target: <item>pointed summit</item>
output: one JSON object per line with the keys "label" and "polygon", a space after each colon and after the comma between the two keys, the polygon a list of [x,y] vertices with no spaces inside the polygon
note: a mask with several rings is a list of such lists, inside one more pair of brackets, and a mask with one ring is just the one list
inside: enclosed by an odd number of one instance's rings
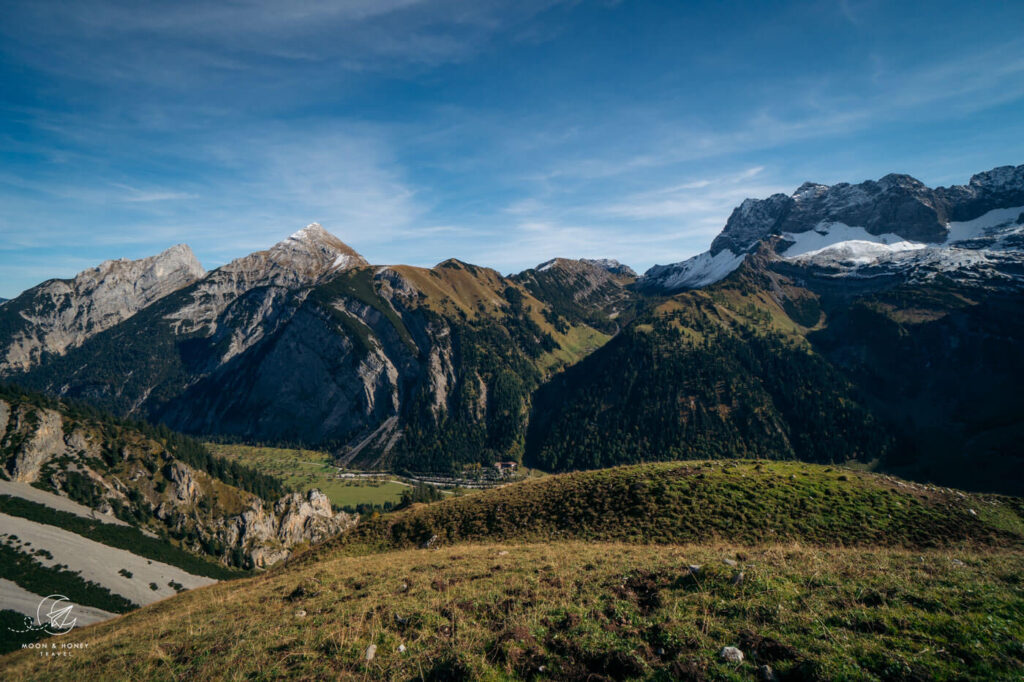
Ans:
{"label": "pointed summit", "polygon": [[316,223],[312,223],[264,251],[259,251],[235,260],[216,271],[215,279],[229,278],[244,289],[268,285],[291,287],[312,285],[326,275],[356,267],[368,265],[367,261],[357,252]]}
{"label": "pointed summit", "polygon": [[367,261],[353,249],[325,229],[318,223],[311,223],[273,246],[269,252],[274,260],[282,264],[290,264],[300,270],[311,272],[320,270],[319,276],[330,272],[368,265]]}

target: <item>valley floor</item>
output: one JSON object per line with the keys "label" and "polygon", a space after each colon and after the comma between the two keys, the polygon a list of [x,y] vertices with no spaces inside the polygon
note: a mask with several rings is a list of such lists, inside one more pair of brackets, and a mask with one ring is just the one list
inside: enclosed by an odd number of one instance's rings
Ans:
{"label": "valley floor", "polygon": [[[1024,554],[1019,549],[979,550],[814,549],[795,544],[753,548],[724,545],[670,546],[566,542],[522,545],[478,544],[293,562],[261,576],[204,587],[60,638],[62,642],[87,645],[69,657],[53,658],[24,650],[0,659],[4,679],[268,679],[272,678],[398,680],[421,679],[752,679],[761,665],[770,665],[781,679],[1020,679],[1024,671]],[[726,646],[738,647],[746,658],[739,664],[723,662],[719,653]]]}

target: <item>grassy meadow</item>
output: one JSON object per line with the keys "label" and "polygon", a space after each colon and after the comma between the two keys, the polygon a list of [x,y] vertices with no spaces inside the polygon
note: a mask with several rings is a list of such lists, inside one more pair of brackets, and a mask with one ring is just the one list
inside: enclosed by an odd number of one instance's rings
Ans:
{"label": "grassy meadow", "polygon": [[[7,678],[144,679],[224,679],[495,680],[518,679],[591,680],[748,680],[760,665],[769,665],[782,680],[1019,679],[1024,652],[1024,565],[1020,551],[977,551],[812,548],[795,544],[749,548],[722,544],[693,546],[566,542],[543,544],[472,544],[432,550],[408,550],[358,557],[339,556],[189,592],[103,624],[73,631],[64,641],[88,643],[88,649],[66,659],[48,659],[26,650],[2,661]],[[718,654],[725,645],[739,647],[746,655],[741,664],[726,663]]]}
{"label": "grassy meadow", "polygon": [[[651,464],[544,477],[372,518],[340,538],[313,547],[263,574],[201,588],[67,635],[60,641],[89,647],[59,660],[23,650],[0,659],[5,679],[115,679],[588,680],[741,680],[758,679],[797,680],[1016,680],[1024,674],[1024,500],[973,494],[846,469],[789,462],[705,462]],[[739,663],[722,659],[723,647],[737,647],[744,655]]]}
{"label": "grassy meadow", "polygon": [[398,503],[403,490],[409,488],[405,484],[390,480],[368,479],[347,480],[336,478],[337,469],[332,465],[329,453],[313,450],[264,447],[230,444],[207,443],[208,447],[216,454],[245,464],[281,480],[287,485],[302,492],[316,487],[326,494],[333,504],[339,507],[354,507],[361,504],[382,505],[386,502]]}

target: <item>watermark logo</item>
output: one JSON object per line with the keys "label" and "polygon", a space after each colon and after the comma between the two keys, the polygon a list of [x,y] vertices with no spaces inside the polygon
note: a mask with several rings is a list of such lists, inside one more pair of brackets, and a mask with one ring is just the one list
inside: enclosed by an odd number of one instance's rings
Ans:
{"label": "watermark logo", "polygon": [[77,624],[77,619],[73,614],[74,605],[66,596],[58,594],[52,594],[43,598],[37,607],[35,622],[29,617],[25,617],[25,625],[24,629],[17,630],[13,628],[8,628],[14,632],[37,632],[41,631],[54,636],[64,635],[71,631]]}
{"label": "watermark logo", "polygon": [[43,598],[37,608],[37,616],[36,623],[43,625],[44,630],[52,635],[61,635],[66,634],[74,628],[77,622],[77,618],[73,617],[72,612],[74,605],[66,596],[54,594]]}

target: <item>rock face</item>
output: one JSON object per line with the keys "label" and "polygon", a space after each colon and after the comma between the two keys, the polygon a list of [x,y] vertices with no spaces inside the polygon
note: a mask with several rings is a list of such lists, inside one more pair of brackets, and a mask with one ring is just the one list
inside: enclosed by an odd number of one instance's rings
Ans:
{"label": "rock face", "polygon": [[181,462],[174,462],[166,467],[165,475],[172,482],[176,501],[187,504],[195,504],[203,497],[203,493],[190,468]]}
{"label": "rock face", "polygon": [[[956,225],[981,219],[992,211],[1024,206],[1024,165],[1001,167],[973,176],[967,185],[932,189],[908,175],[890,174],[878,180],[853,185],[846,183],[829,186],[806,182],[791,195],[777,194],[762,200],[748,199],[733,211],[720,235],[712,243],[709,251],[684,262],[650,269],[638,282],[642,288],[655,291],[674,291],[705,286],[725,277],[772,235],[782,235],[785,242],[806,242],[818,250],[844,243],[854,242],[843,251],[832,251],[833,260],[863,264],[909,249],[943,248],[957,241]],[[928,252],[927,257],[944,270],[960,270],[960,261],[969,255]],[[1020,238],[995,244],[997,251],[1020,251]],[[990,247],[994,244],[960,244],[957,249]],[[912,267],[918,264],[911,258],[904,263]],[[800,238],[814,232],[818,237]]]}
{"label": "rock face", "polygon": [[131,430],[93,422],[82,423],[57,409],[42,407],[17,399],[0,399],[0,449],[3,453],[0,474],[9,480],[35,484],[108,515],[119,509],[118,516],[153,531],[165,530],[195,552],[212,551],[223,560],[240,552],[252,565],[266,567],[288,556],[295,545],[322,541],[356,524],[357,517],[340,512],[334,513],[327,497],[319,491],[287,494],[269,505],[251,493],[233,487],[180,460],[159,443]]}
{"label": "rock face", "polygon": [[334,513],[326,496],[318,490],[312,490],[307,493],[292,493],[278,500],[271,511],[266,510],[261,500],[256,500],[240,515],[227,520],[219,531],[219,535],[228,545],[246,548],[255,566],[266,567],[289,556],[290,548],[301,543],[311,542],[315,543],[336,535],[356,525],[358,517],[341,512]]}
{"label": "rock face", "polygon": [[367,264],[361,256],[315,222],[266,250],[257,252],[235,260],[213,271],[188,291],[184,301],[164,313],[164,318],[172,322],[176,333],[215,333],[220,325],[219,317],[238,299],[248,294],[245,304],[225,321],[231,328],[239,315],[245,317],[242,321],[246,328],[231,338],[245,347],[245,340],[283,297],[285,291],[312,285],[329,275]]}
{"label": "rock face", "polygon": [[43,465],[55,457],[75,455],[77,439],[63,433],[61,416],[53,410],[37,410],[0,400],[0,445],[15,450],[8,458],[4,468],[8,478],[17,482],[32,483],[38,480]]}
{"label": "rock face", "polygon": [[[220,434],[268,442],[287,442],[332,447],[341,461],[369,467],[388,466],[403,457],[424,459],[408,466],[448,468],[445,458],[460,447],[475,462],[482,452],[496,462],[521,455],[529,392],[545,372],[601,344],[630,318],[638,297],[628,288],[636,273],[614,261],[557,261],[550,267],[513,277],[450,259],[430,269],[403,266],[374,267],[318,225],[311,225],[267,250],[238,259],[148,306],[131,318],[87,340],[80,348],[10,378],[27,387],[96,403],[115,412],[142,417],[188,433]],[[462,434],[450,443],[438,429]],[[113,369],[110,358],[123,358],[126,365]]]}
{"label": "rock face", "polygon": [[204,275],[204,271],[187,245],[176,245],[156,256],[137,260],[112,260],[80,273],[70,280],[51,280],[26,291],[0,308],[0,328],[6,332],[0,339],[0,372],[27,369],[38,363],[45,354],[63,354],[67,349],[81,345],[86,339],[127,319],[154,302],[196,281]]}

